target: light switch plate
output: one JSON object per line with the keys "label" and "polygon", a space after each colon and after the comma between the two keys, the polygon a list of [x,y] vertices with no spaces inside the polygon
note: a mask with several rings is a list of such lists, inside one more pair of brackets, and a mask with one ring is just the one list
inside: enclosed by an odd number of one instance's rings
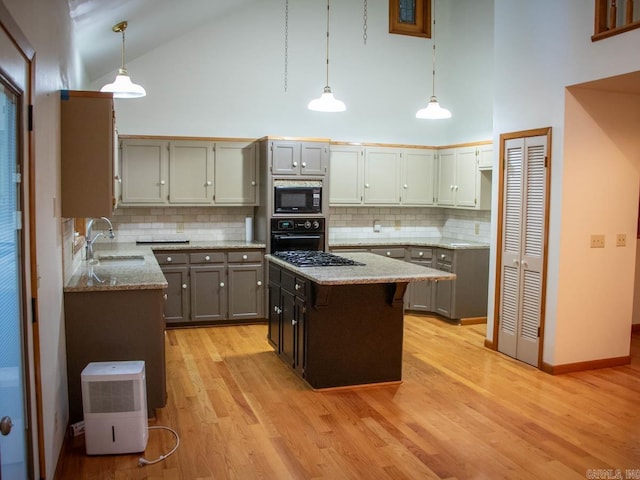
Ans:
{"label": "light switch plate", "polygon": [[591,243],[590,247],[593,248],[604,248],[605,246],[605,235],[596,234],[592,234],[591,237]]}
{"label": "light switch plate", "polygon": [[626,245],[626,234],[622,233],[620,233],[616,235],[616,246],[619,247],[625,247]]}
{"label": "light switch plate", "polygon": [[381,225],[378,220],[374,220],[373,227],[373,231],[376,232],[380,232],[381,230]]}

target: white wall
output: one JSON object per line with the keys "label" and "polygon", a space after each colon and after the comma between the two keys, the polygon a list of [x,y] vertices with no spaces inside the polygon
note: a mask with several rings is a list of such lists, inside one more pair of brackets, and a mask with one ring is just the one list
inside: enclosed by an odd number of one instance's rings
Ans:
{"label": "white wall", "polygon": [[[492,0],[458,0],[454,2],[437,2],[437,96],[454,113],[454,119],[436,122],[415,119],[416,110],[425,106],[431,93],[431,39],[388,34],[388,0],[368,0],[368,44],[363,43],[363,2],[333,2],[331,6],[330,65],[330,84],[336,97],[344,101],[348,110],[340,114],[324,114],[307,110],[307,103],[320,95],[325,83],[325,53],[326,5],[315,0],[295,0],[289,8],[288,91],[284,93],[284,1],[266,0],[251,4],[135,59],[127,60],[127,67],[133,80],[147,88],[147,98],[116,101],[117,121],[120,134],[143,134],[248,137],[272,135],[326,137],[337,140],[439,145],[455,142],[490,139],[492,130],[491,89]],[[95,90],[112,81],[119,59],[113,58],[113,73],[91,83]],[[461,67],[465,70],[461,76],[456,70]]]}
{"label": "white wall", "polygon": [[[572,349],[569,332],[579,328],[582,319],[571,314],[574,310],[587,313],[601,311],[600,305],[608,300],[598,295],[587,298],[583,295],[574,295],[570,287],[583,273],[577,268],[569,268],[563,263],[560,276],[560,254],[573,246],[575,238],[568,234],[571,223],[565,216],[574,214],[563,209],[564,187],[577,178],[597,189],[604,172],[592,170],[578,176],[578,166],[566,164],[564,156],[565,87],[587,81],[640,70],[640,58],[637,54],[637,47],[640,42],[640,29],[592,44],[590,37],[593,32],[593,3],[580,0],[521,2],[506,0],[495,0],[494,75],[494,138],[497,144],[501,133],[552,126],[552,139],[551,200],[546,305],[546,325],[543,356],[543,361],[550,364],[571,363],[587,360],[584,356],[592,345],[585,345],[580,352]],[[602,228],[601,218],[584,215],[584,231],[597,232]],[[495,294],[495,230],[492,241],[490,299]],[[493,336],[493,303],[489,303],[488,338]],[[591,359],[602,358],[593,356],[604,353],[599,349],[592,349]],[[622,276],[613,282],[623,282],[626,277]],[[497,176],[494,176],[494,192],[497,187]],[[590,273],[597,282],[597,271]],[[592,320],[588,322],[604,322],[608,319]],[[497,199],[494,195],[493,203],[497,207]]]}
{"label": "white wall", "polygon": [[42,392],[46,469],[48,480],[53,477],[68,418],[66,367],[62,296],[62,266],[59,197],[59,88],[79,87],[81,76],[79,64],[73,52],[73,42],[67,0],[2,0],[36,51],[36,97],[34,101],[36,201],[37,220],[36,229],[37,240],[39,319],[42,378]]}

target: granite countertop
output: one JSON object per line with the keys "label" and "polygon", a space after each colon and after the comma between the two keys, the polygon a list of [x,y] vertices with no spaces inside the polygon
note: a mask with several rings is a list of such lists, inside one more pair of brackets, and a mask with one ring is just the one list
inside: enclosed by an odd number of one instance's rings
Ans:
{"label": "granite countertop", "polygon": [[329,240],[329,248],[353,247],[399,246],[437,247],[451,249],[482,249],[489,248],[489,243],[467,241],[444,237],[435,238],[421,237],[406,237],[402,238],[393,238],[339,239]]}
{"label": "granite countertop", "polygon": [[450,280],[455,279],[455,274],[442,271],[402,261],[364,252],[356,252],[352,253],[343,253],[339,255],[366,264],[358,266],[331,266],[309,267],[297,267],[271,255],[265,255],[265,259],[273,263],[286,268],[300,276],[322,285],[337,285],[408,282],[417,281]]}
{"label": "granite countertop", "polygon": [[130,243],[95,243],[94,256],[97,262],[82,261],[67,282],[64,288],[64,292],[111,291],[118,290],[164,289],[168,285],[154,254],[154,250],[199,250],[265,248],[265,244],[255,242],[235,241],[201,241],[179,244],[168,244],[138,245]]}

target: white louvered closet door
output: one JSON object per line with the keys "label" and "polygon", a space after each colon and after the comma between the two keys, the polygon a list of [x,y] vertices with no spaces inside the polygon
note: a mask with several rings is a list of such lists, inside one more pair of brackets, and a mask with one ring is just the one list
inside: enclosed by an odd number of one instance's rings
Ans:
{"label": "white louvered closet door", "polygon": [[537,136],[507,140],[505,144],[505,175],[503,227],[503,245],[501,269],[500,310],[500,326],[498,342],[498,350],[534,366],[538,366],[539,342],[539,330],[541,317],[544,256],[547,173],[547,136]]}

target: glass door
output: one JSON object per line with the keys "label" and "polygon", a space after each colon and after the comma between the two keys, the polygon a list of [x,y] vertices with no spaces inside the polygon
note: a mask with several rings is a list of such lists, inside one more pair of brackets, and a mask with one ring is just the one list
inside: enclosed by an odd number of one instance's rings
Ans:
{"label": "glass door", "polygon": [[19,97],[10,89],[0,82],[0,479],[28,478],[27,465],[26,430],[28,426],[25,404],[24,353],[22,297],[22,231],[20,207],[20,185],[21,181],[19,156],[18,127]]}

